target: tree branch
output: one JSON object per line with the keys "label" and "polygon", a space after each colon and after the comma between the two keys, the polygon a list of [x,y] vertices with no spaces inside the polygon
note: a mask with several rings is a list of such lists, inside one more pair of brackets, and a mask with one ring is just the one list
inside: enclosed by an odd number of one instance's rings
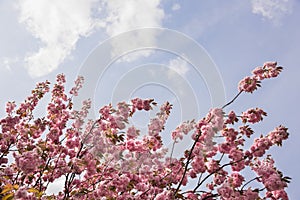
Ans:
{"label": "tree branch", "polygon": [[188,166],[191,159],[192,153],[196,145],[201,134],[201,133],[200,129],[199,132],[195,141],[189,153],[187,161],[185,167],[182,177],[176,190],[174,194],[175,195],[177,194],[183,182],[185,176],[187,172]]}
{"label": "tree branch", "polygon": [[240,91],[233,99],[222,107],[222,109],[223,109],[235,101],[238,97],[243,91]]}

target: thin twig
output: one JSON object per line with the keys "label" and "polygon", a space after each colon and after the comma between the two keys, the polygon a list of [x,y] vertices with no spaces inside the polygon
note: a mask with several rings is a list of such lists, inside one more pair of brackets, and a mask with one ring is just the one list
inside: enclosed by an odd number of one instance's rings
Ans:
{"label": "thin twig", "polygon": [[241,190],[239,191],[243,191],[243,190],[246,185],[259,178],[260,177],[256,177],[250,180],[242,186]]}
{"label": "thin twig", "polygon": [[222,109],[223,109],[235,101],[238,97],[243,91],[242,89],[233,99],[222,107]]}
{"label": "thin twig", "polygon": [[196,191],[208,178],[222,169],[227,166],[240,162],[246,159],[245,157],[241,159],[236,161],[227,163],[222,165],[222,166],[206,176],[194,189],[193,192],[197,192]]}
{"label": "thin twig", "polygon": [[196,145],[201,134],[200,129],[199,132],[195,141],[189,153],[187,161],[185,167],[182,177],[176,190],[174,194],[175,195],[177,194],[183,182],[185,176],[187,172],[188,166],[191,159],[192,153]]}

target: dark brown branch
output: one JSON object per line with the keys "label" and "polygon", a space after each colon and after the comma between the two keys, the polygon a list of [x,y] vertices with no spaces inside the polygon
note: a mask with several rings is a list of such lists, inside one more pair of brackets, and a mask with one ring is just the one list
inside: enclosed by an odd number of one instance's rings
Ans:
{"label": "dark brown branch", "polygon": [[178,192],[183,182],[185,176],[187,172],[188,166],[191,159],[192,153],[196,145],[201,134],[200,129],[199,132],[195,141],[189,153],[187,161],[185,167],[182,177],[176,190],[174,194],[175,197]]}
{"label": "dark brown branch", "polygon": [[223,109],[234,102],[243,91],[240,91],[233,99],[222,107],[222,109]]}

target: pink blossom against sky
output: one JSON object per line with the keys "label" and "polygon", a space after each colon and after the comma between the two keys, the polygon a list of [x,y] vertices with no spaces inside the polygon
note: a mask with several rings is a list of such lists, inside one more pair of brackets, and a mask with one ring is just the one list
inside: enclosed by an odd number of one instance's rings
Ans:
{"label": "pink blossom against sky", "polygon": [[[290,138],[283,143],[283,147],[269,150],[274,156],[276,166],[288,176],[292,177],[292,181],[287,191],[292,200],[300,196],[299,187],[300,183],[299,162],[298,156],[300,153],[299,116],[300,61],[299,57],[300,47],[300,12],[300,2],[296,0],[283,0],[215,1],[193,0],[189,1],[169,0],[118,0],[114,1],[104,0],[52,1],[40,0],[2,0],[0,4],[0,82],[0,117],[5,114],[5,101],[14,100],[19,103],[28,95],[36,82],[47,80],[54,82],[56,74],[65,73],[70,88],[85,61],[97,46],[106,40],[123,32],[146,27],[159,27],[175,30],[191,38],[205,49],[216,66],[222,79],[228,101],[238,92],[237,84],[243,77],[248,76],[253,69],[267,61],[277,61],[284,69],[281,75],[275,79],[263,81],[262,87],[251,95],[245,93],[231,106],[241,113],[252,107],[263,108],[268,114],[261,125],[254,126],[257,134],[265,134],[282,124],[289,128]],[[130,96],[153,97],[159,104],[169,99],[174,105],[173,117],[171,116],[168,130],[175,128],[183,116],[182,109],[193,110],[188,101],[195,101],[198,106],[199,116],[204,116],[210,108],[210,93],[203,77],[193,73],[193,67],[178,55],[157,49],[141,49],[121,57],[109,66],[102,77],[96,77],[98,86],[91,98],[96,108],[110,102],[112,92],[122,87],[131,86],[133,79],[135,84]],[[110,52],[112,56],[130,44],[137,48],[141,42],[155,43],[156,35],[138,35],[115,45]],[[157,78],[161,72],[168,80],[162,84],[144,81],[153,73]],[[134,124],[141,127],[145,126],[145,122],[138,115]],[[196,96],[187,98],[187,87]]]}

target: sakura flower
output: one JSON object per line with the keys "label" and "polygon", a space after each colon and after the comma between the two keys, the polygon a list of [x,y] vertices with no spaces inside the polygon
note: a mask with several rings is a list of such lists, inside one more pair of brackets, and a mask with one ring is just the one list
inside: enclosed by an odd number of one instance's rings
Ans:
{"label": "sakura flower", "polygon": [[228,200],[233,196],[234,192],[232,188],[230,187],[228,183],[224,183],[221,187],[217,189],[218,194],[221,196],[222,196],[223,199],[228,199]]}
{"label": "sakura flower", "polygon": [[287,131],[288,130],[287,128],[283,126],[278,126],[280,127],[276,127],[275,130],[271,131],[268,135],[269,140],[274,144],[281,146],[282,145],[282,141],[288,138],[289,134]]}
{"label": "sakura flower", "polygon": [[269,190],[266,195],[267,197],[271,197],[272,199],[272,197],[276,199],[287,200],[289,199],[287,194],[282,188],[281,190],[277,190],[269,192]]}
{"label": "sakura flower", "polygon": [[183,138],[183,134],[187,135],[190,131],[194,128],[195,124],[194,120],[190,121],[184,122],[177,127],[172,133],[172,139],[175,140],[179,138],[181,141]]}
{"label": "sakura flower", "polygon": [[27,199],[28,195],[27,189],[24,187],[20,187],[16,192],[14,196],[14,198],[19,199]]}
{"label": "sakura flower", "polygon": [[15,155],[16,163],[17,167],[21,169],[25,174],[34,173],[38,168],[39,167],[44,163],[41,159],[41,158],[37,153],[36,151],[28,151],[20,155]]}
{"label": "sakura flower", "polygon": [[6,112],[7,114],[11,114],[13,110],[14,110],[16,106],[15,102],[7,102],[6,105]]}
{"label": "sakura flower", "polygon": [[223,123],[228,124],[235,124],[233,123],[238,122],[238,119],[234,111],[230,111],[225,122]]}
{"label": "sakura flower", "polygon": [[128,128],[127,131],[127,135],[128,139],[134,139],[138,136],[140,131],[138,130],[133,126],[132,126]]}
{"label": "sakura flower", "polygon": [[216,185],[220,185],[224,183],[227,178],[228,172],[222,169],[220,170],[216,173],[215,174],[213,181]]}
{"label": "sakura flower", "polygon": [[267,113],[262,110],[263,109],[257,108],[255,109],[250,109],[245,112],[242,113],[242,116],[241,116],[244,123],[248,122],[253,123],[253,124],[263,120],[263,116],[267,116]]}
{"label": "sakura flower", "polygon": [[245,200],[250,199],[248,200],[253,199],[259,199],[258,192],[254,191],[250,188],[247,189],[247,190],[243,192],[244,197],[245,195]]}
{"label": "sakura flower", "polygon": [[253,156],[258,157],[260,157],[264,155],[266,150],[268,150],[272,144],[270,140],[266,137],[263,137],[255,139],[254,143],[250,148],[253,154]]}
{"label": "sakura flower", "polygon": [[282,70],[283,68],[279,66],[277,66],[277,62],[268,62],[264,63],[263,67],[259,67],[255,68],[252,72],[257,79],[262,80],[268,78],[273,78],[278,76]]}
{"label": "sakura flower", "polygon": [[206,117],[206,119],[212,124],[212,128],[216,131],[214,132],[218,132],[218,131],[223,129],[224,124],[223,113],[222,109],[218,108],[215,108],[211,109],[209,113]]}
{"label": "sakura flower", "polygon": [[260,178],[259,180],[264,184],[268,191],[274,191],[284,189],[286,186],[287,188],[287,182],[282,177],[282,176],[281,172],[278,172],[274,166],[274,160],[270,157],[268,156],[267,158],[261,161],[257,159],[256,160],[255,165],[252,166],[252,169],[258,174]]}
{"label": "sakura flower", "polygon": [[197,194],[195,194],[191,192],[190,191],[187,195],[187,198],[191,200],[198,200],[199,199]]}
{"label": "sakura flower", "polygon": [[78,96],[78,91],[82,88],[84,80],[85,79],[81,76],[78,76],[76,80],[75,81],[75,86],[71,89],[69,93],[75,96]]}
{"label": "sakura flower", "polygon": [[238,133],[235,129],[231,128],[226,128],[222,130],[222,134],[226,139],[227,142],[232,142],[236,140]]}
{"label": "sakura flower", "polygon": [[235,172],[231,174],[230,177],[230,184],[235,188],[237,188],[241,186],[244,180],[244,177],[238,173]]}
{"label": "sakura flower", "polygon": [[195,173],[202,173],[206,171],[205,162],[204,163],[204,158],[200,156],[196,156],[193,160],[191,165]]}
{"label": "sakura flower", "polygon": [[248,77],[250,76],[246,77],[239,82],[239,86],[238,87],[239,91],[243,91],[251,93],[255,90],[258,88],[256,87],[260,87],[260,81],[259,81],[254,77]]}
{"label": "sakura flower", "polygon": [[240,131],[241,134],[246,135],[249,139],[250,137],[254,132],[248,125],[247,125],[245,126],[241,126],[239,127]]}

